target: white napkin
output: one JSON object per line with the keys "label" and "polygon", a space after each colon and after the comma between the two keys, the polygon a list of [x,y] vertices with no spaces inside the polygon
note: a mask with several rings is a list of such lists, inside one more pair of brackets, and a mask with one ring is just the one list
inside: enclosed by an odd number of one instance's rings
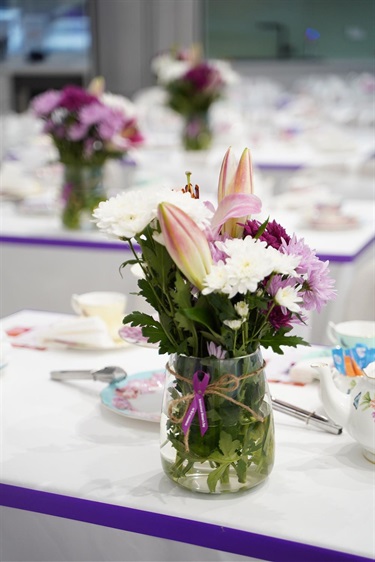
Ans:
{"label": "white napkin", "polygon": [[0,195],[5,196],[21,198],[30,196],[41,192],[41,187],[37,180],[23,168],[23,164],[17,161],[4,161],[1,166],[0,171]]}
{"label": "white napkin", "polygon": [[39,331],[38,336],[40,344],[45,345],[64,346],[74,348],[101,349],[109,349],[114,347],[115,343],[109,333],[107,326],[101,318],[97,317],[75,317],[59,321]]}

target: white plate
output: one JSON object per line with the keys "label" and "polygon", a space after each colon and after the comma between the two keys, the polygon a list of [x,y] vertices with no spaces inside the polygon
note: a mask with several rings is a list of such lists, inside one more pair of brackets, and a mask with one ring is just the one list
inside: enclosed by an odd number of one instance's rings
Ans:
{"label": "white plate", "polygon": [[100,392],[102,404],[114,412],[123,416],[136,419],[158,423],[160,422],[160,416],[164,386],[165,376],[164,369],[159,370],[142,372],[130,375],[125,380],[118,383],[111,383]]}
{"label": "white plate", "polygon": [[124,325],[118,332],[123,341],[133,345],[138,345],[142,347],[157,348],[159,344],[150,343],[142,334],[140,327],[133,327],[129,325]]}

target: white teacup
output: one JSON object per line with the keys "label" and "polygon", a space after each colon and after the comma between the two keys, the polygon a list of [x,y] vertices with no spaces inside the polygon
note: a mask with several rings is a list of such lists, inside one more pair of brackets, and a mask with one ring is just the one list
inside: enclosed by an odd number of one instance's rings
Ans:
{"label": "white teacup", "polygon": [[327,334],[332,343],[347,348],[354,348],[358,343],[365,345],[369,348],[375,348],[375,321],[366,321],[358,320],[356,321],[348,321],[335,324],[333,322],[329,322],[327,328]]}
{"label": "white teacup", "polygon": [[71,304],[74,311],[81,316],[92,317],[100,317],[106,324],[111,335],[114,339],[118,339],[118,331],[122,324],[127,298],[124,294],[116,292],[99,291],[80,294],[82,295],[73,294],[71,300]]}

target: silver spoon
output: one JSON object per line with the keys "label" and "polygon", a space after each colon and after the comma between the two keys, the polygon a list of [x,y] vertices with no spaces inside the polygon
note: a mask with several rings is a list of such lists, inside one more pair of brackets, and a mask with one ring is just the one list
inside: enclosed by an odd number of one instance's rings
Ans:
{"label": "silver spoon", "polygon": [[126,371],[122,368],[117,366],[108,366],[98,370],[71,370],[51,371],[50,374],[52,380],[60,381],[69,380],[91,380],[109,383],[122,381],[126,379],[127,375]]}

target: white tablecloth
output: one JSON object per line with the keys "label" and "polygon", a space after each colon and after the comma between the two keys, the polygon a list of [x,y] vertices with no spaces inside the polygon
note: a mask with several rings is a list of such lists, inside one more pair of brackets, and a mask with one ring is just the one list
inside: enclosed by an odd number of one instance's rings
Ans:
{"label": "white tablecloth", "polygon": [[[259,559],[280,561],[323,560],[357,561],[374,556],[375,501],[374,490],[374,466],[363,457],[360,446],[345,431],[340,435],[333,435],[276,412],[276,463],[267,481],[251,491],[240,494],[212,496],[193,494],[174,485],[163,473],[159,457],[159,424],[126,418],[103,408],[99,396],[103,383],[82,381],[60,383],[50,380],[49,372],[55,369],[96,368],[112,364],[122,365],[130,374],[149,369],[162,369],[167,359],[152,349],[129,347],[113,351],[43,350],[13,348],[9,363],[0,373],[2,405],[1,496],[3,505],[2,534],[2,558],[7,560],[236,560],[239,554],[247,560]],[[310,410],[323,413],[319,395],[319,383],[302,386],[280,383],[270,385],[273,395]],[[2,320],[3,329],[51,322],[60,316],[37,312],[24,311]],[[303,349],[288,351],[281,363],[269,362],[277,372],[307,352]]]}

